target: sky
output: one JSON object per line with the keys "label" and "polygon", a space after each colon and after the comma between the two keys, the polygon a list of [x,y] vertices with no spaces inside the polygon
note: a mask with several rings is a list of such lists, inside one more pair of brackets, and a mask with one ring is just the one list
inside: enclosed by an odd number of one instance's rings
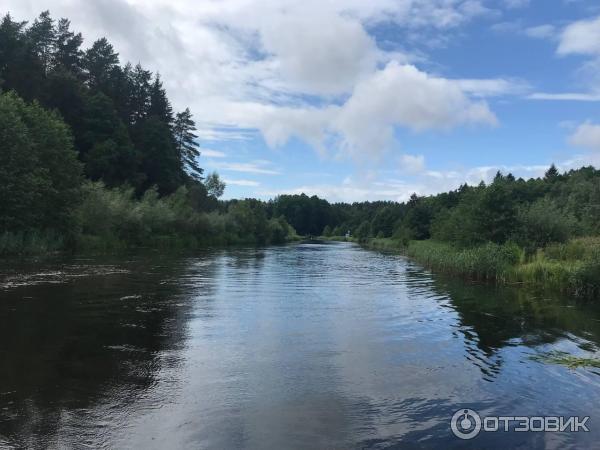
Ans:
{"label": "sky", "polygon": [[190,106],[197,124],[201,151],[200,165],[207,171],[217,171],[227,184],[225,198],[269,198],[286,193],[306,193],[333,201],[406,200],[413,192],[423,196],[453,189],[465,182],[472,184],[490,180],[498,170],[526,178],[540,176],[554,162],[562,171],[590,164],[600,167],[600,4],[597,0],[52,0],[2,0],[0,13],[10,12],[14,19],[30,20],[47,8],[55,18],[69,17],[73,29],[83,32],[86,47],[99,37],[106,36],[119,52],[121,62],[142,63],[147,69],[160,73],[176,112]]}

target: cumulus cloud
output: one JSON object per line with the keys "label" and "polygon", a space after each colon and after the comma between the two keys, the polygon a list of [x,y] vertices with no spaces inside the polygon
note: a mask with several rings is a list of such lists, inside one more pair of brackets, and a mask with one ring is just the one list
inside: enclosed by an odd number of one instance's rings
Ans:
{"label": "cumulus cloud", "polygon": [[392,140],[394,126],[402,126],[417,131],[432,129],[448,129],[458,125],[473,123],[495,125],[498,121],[485,102],[471,100],[461,88],[459,82],[437,77],[431,76],[411,65],[401,65],[393,62],[357,85],[350,99],[343,105],[333,123],[334,129],[340,133],[343,147],[355,156],[369,149],[374,152],[384,150]]}
{"label": "cumulus cloud", "polygon": [[359,77],[371,72],[375,69],[379,53],[374,40],[365,30],[358,20],[335,14],[323,14],[317,15],[307,14],[303,10],[283,13],[277,20],[269,22],[261,28],[261,36],[264,50],[275,57],[282,74],[289,85],[299,91],[314,94],[342,94],[349,91]]}
{"label": "cumulus cloud", "polygon": [[416,174],[425,171],[425,157],[422,155],[418,155],[404,154],[400,156],[400,171],[406,172],[410,174]]}
{"label": "cumulus cloud", "polygon": [[574,22],[566,27],[561,34],[560,41],[557,51],[558,55],[579,54],[583,54],[600,55],[600,17],[592,19]]}
{"label": "cumulus cloud", "polygon": [[596,152],[600,152],[600,124],[595,124],[589,121],[579,125],[569,139],[569,143],[574,146],[579,147]]}

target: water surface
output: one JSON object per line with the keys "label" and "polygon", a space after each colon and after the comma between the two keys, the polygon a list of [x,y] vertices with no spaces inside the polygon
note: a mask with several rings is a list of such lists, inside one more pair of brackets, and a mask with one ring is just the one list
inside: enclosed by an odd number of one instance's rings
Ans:
{"label": "water surface", "polygon": [[[592,304],[515,289],[475,285],[436,276],[402,257],[366,251],[346,242],[213,251],[192,257],[155,255],[10,263],[0,265],[0,448],[157,448],[263,449],[304,448],[597,448],[600,441],[600,369],[572,368],[535,361],[532,356],[558,350],[589,357],[600,355],[600,309]],[[590,415],[589,433],[483,433],[470,442],[452,436],[449,417],[459,408],[470,408],[484,415]]]}

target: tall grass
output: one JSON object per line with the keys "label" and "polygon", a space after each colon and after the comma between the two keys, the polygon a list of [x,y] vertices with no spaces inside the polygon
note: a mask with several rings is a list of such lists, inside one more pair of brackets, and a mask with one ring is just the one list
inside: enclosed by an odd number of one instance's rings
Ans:
{"label": "tall grass", "polygon": [[407,255],[412,257],[429,267],[449,274],[459,275],[478,280],[506,281],[508,271],[521,259],[521,250],[513,244],[501,245],[490,243],[471,248],[461,249],[448,244],[432,241],[410,241],[406,250]]}
{"label": "tall grass", "polygon": [[469,248],[461,248],[445,243],[428,240],[424,241],[410,241],[406,247],[400,241],[392,239],[373,239],[367,242],[368,247],[380,250],[400,251],[429,268],[441,272],[476,280],[530,285],[564,291],[577,296],[590,297],[600,297],[600,238],[579,238],[563,244],[553,244],[528,257],[523,249],[512,243],[501,245],[489,243]]}
{"label": "tall grass", "polygon": [[63,250],[66,246],[65,237],[53,232],[48,232],[30,231],[28,232],[21,232],[15,233],[7,232],[0,234],[0,255],[35,255],[52,253]]}

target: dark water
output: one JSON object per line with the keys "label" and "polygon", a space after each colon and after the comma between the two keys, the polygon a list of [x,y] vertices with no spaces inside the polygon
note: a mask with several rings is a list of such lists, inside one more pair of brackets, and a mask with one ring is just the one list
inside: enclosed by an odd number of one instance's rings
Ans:
{"label": "dark water", "polygon": [[[600,369],[586,368],[573,369],[530,359],[535,355],[555,350],[598,357],[600,340],[600,308],[514,289],[485,287],[437,277],[401,257],[369,252],[347,243],[322,245],[297,245],[277,248],[216,251],[193,257],[144,256],[114,259],[82,259],[0,266],[0,447],[35,448],[179,448],[252,449],[325,448],[598,448],[600,444]],[[472,441],[458,440],[450,431],[450,418],[458,408],[470,408],[484,415],[589,415],[589,433],[482,433]]]}

